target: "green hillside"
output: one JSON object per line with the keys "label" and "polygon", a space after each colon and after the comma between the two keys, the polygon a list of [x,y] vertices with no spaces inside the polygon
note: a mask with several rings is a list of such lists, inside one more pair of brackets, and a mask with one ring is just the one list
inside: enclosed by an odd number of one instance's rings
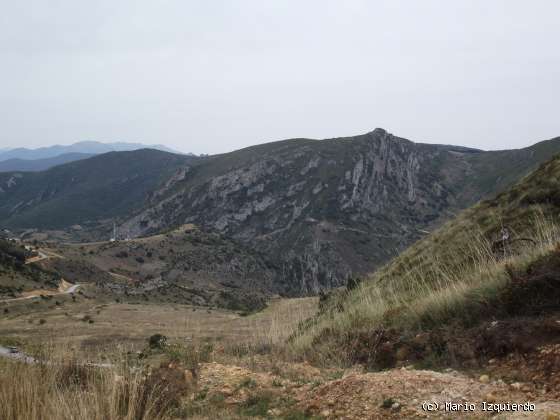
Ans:
{"label": "green hillside", "polygon": [[154,190],[163,182],[168,180],[178,169],[187,165],[193,158],[150,149],[128,152],[113,152],[58,166],[43,172],[33,173],[20,172],[0,174],[0,225],[21,228],[57,228],[125,215],[146,204]]}
{"label": "green hillside", "polygon": [[[358,285],[353,283],[346,289],[323,297],[322,314],[315,319],[292,341],[299,351],[309,352],[316,355],[334,343],[348,346],[345,355],[351,359],[361,354],[372,352],[372,348],[358,350],[347,343],[366,340],[364,346],[374,337],[406,341],[406,337],[411,337],[413,347],[417,336],[426,332],[437,331],[441,340],[451,342],[479,324],[495,320],[560,313],[560,250],[558,246],[560,237],[560,155],[542,165],[511,188],[492,199],[478,203],[415,244]],[[453,331],[455,339],[448,335],[443,331]],[[448,350],[451,343],[439,343]],[[545,321],[535,320],[536,324],[547,325]],[[533,321],[524,321],[527,326]]]}

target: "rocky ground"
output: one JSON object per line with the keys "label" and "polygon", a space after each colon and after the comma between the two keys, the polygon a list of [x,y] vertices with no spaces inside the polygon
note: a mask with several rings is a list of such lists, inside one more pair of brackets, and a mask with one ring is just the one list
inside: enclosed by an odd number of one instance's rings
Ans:
{"label": "rocky ground", "polygon": [[[499,360],[492,360],[485,371],[464,373],[449,369],[442,372],[415,369],[411,366],[378,372],[365,372],[360,368],[342,370],[332,369],[320,369],[307,363],[285,363],[264,367],[259,358],[252,360],[253,365],[244,367],[214,362],[202,364],[198,373],[196,392],[189,397],[191,409],[195,407],[201,418],[214,418],[211,410],[221,409],[224,414],[265,418],[388,419],[415,418],[481,418],[492,417],[501,419],[534,418],[551,420],[560,418],[559,372],[557,368],[560,355],[560,345],[551,345],[540,349],[533,355],[512,355]],[[521,404],[532,403],[535,409],[529,407],[509,410],[495,405],[509,402]],[[514,376],[527,378],[528,370],[535,380],[524,381],[514,380]],[[464,408],[467,403],[474,404],[472,412]],[[455,403],[456,407],[446,407],[446,403]],[[541,382],[546,377],[547,386]]]}

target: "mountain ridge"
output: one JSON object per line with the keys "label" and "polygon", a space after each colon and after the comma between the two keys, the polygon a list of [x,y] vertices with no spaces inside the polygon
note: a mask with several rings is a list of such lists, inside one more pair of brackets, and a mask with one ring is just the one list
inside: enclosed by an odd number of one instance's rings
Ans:
{"label": "mountain ridge", "polygon": [[0,162],[10,159],[19,159],[34,160],[38,159],[53,158],[68,153],[76,153],[99,154],[115,151],[129,151],[148,148],[165,151],[171,153],[179,154],[179,152],[173,150],[163,145],[147,145],[140,143],[114,142],[110,143],[105,143],[94,141],[82,141],[67,145],[55,145],[33,149],[25,148],[16,148],[4,150],[0,150]]}
{"label": "mountain ridge", "polygon": [[44,228],[48,227],[63,228],[78,223],[94,222],[104,218],[111,218],[122,216],[143,203],[146,198],[160,182],[168,181],[174,170],[196,158],[149,149],[125,152],[112,152],[94,156],[88,159],[63,164],[42,172],[15,172],[0,173],[0,194],[4,199],[0,204],[0,219],[3,224],[11,226]]}
{"label": "mountain ridge", "polygon": [[[0,218],[7,227],[67,228],[72,224],[86,224],[95,230],[98,225],[96,238],[107,237],[115,220],[119,230],[131,237],[149,236],[186,224],[193,224],[263,252],[276,268],[278,284],[283,285],[282,293],[303,295],[342,285],[349,279],[370,272],[461,210],[511,185],[541,163],[560,151],[560,138],[542,142],[525,149],[485,152],[453,146],[418,143],[392,135],[381,128],[362,135],[322,140],[290,139],[248,147],[237,151],[203,158],[173,155],[155,151],[124,155],[117,152],[62,166],[50,173],[26,174],[0,174]],[[98,182],[87,194],[56,179],[53,175],[62,170],[66,179],[78,179],[92,160],[108,182]],[[104,160],[111,158],[119,162],[112,172],[107,170]],[[139,169],[149,163],[151,168],[146,172]],[[72,217],[63,217],[68,211]]]}
{"label": "mountain ridge", "polygon": [[158,201],[123,224],[134,235],[150,234],[173,224],[193,223],[219,232],[264,250],[275,256],[283,277],[280,281],[303,294],[341,285],[350,277],[368,272],[420,238],[424,229],[431,229],[460,210],[509,185],[554,153],[560,152],[560,141],[540,143],[526,149],[497,152],[474,152],[459,152],[453,147],[416,143],[392,135],[380,128],[364,135],[324,140],[293,139],[256,146],[228,154],[209,157],[202,165],[194,167],[173,193],[157,194]]}
{"label": "mountain ridge", "polygon": [[58,155],[54,157],[38,159],[27,159],[13,158],[6,160],[0,162],[0,172],[14,172],[18,171],[29,172],[34,172],[43,171],[62,164],[85,159],[96,155],[85,153],[63,153],[65,154]]}

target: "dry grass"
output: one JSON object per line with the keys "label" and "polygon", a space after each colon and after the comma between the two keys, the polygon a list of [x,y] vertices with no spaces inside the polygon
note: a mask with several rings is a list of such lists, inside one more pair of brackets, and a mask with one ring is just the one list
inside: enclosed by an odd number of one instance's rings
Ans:
{"label": "dry grass", "polygon": [[261,312],[246,320],[252,327],[252,334],[249,334],[247,342],[252,343],[266,343],[272,345],[283,343],[293,334],[297,331],[300,324],[315,315],[317,311],[318,298],[296,298],[292,299],[279,299],[272,302],[268,308]]}
{"label": "dry grass", "polygon": [[[529,242],[517,247],[514,253],[496,254],[486,232],[466,223],[459,228],[465,237],[448,248],[442,238],[448,236],[450,226],[445,226],[430,237],[412,247],[357,288],[338,297],[326,312],[317,318],[315,322],[292,342],[296,352],[310,352],[325,329],[340,335],[359,330],[393,327],[410,331],[441,325],[452,319],[467,320],[471,317],[477,317],[472,308],[490,303],[495,296],[509,282],[506,267],[523,268],[536,259],[550,252],[560,240],[560,228],[541,213],[535,213],[530,224],[523,230],[523,236],[534,238],[535,244]],[[465,220],[460,219],[451,226],[452,231]]]}
{"label": "dry grass", "polygon": [[[181,343],[189,342],[250,343],[262,342],[275,343],[280,342],[296,330],[299,323],[303,320],[314,315],[317,309],[317,298],[283,299],[274,300],[264,311],[245,316],[230,311],[174,304],[161,305],[155,304],[130,304],[110,302],[102,304],[98,301],[80,298],[75,303],[67,296],[66,299],[56,298],[63,303],[57,306],[53,300],[42,300],[38,303],[22,302],[12,305],[9,313],[4,316],[0,323],[0,337],[16,338],[31,344],[50,342],[75,348],[85,356],[98,357],[104,350],[114,348],[116,344],[123,350],[140,350],[146,345],[148,337],[157,333],[167,336],[172,342]],[[85,322],[87,316],[93,323]],[[40,325],[40,319],[44,319],[45,323]]]}
{"label": "dry grass", "polygon": [[17,420],[84,419],[121,419],[131,420],[168,418],[169,411],[177,404],[180,394],[168,382],[149,376],[139,370],[135,370],[123,363],[116,364],[111,367],[97,368],[80,365],[69,355],[63,351],[49,352],[50,357],[37,364],[28,364],[11,360],[0,360],[0,418]]}
{"label": "dry grass", "polygon": [[[174,375],[185,370],[197,370],[198,364],[214,360],[241,361],[234,356],[253,356],[256,350],[280,344],[298,328],[299,323],[316,313],[317,298],[274,300],[265,311],[247,316],[240,316],[232,312],[212,310],[181,305],[172,306],[109,304],[96,313],[100,306],[87,301],[63,304],[75,310],[64,316],[65,309],[48,307],[32,313],[26,312],[13,314],[9,320],[3,320],[1,327],[5,332],[13,331],[12,337],[18,337],[26,343],[23,347],[32,351],[34,356],[46,363],[30,364],[0,358],[0,419],[160,419],[182,416],[185,405],[185,386],[179,381],[174,380]],[[162,349],[151,351],[147,349],[147,337],[156,332],[168,335],[170,344]],[[84,359],[91,358],[95,361],[102,359],[107,366],[102,368],[82,365]],[[27,322],[31,318],[43,317],[48,321],[43,325]],[[83,315],[90,313],[95,320],[93,325],[82,321]],[[4,344],[21,346],[22,342],[6,339],[4,335]],[[164,366],[156,369],[157,375],[146,376],[149,367]],[[181,370],[166,369],[170,361],[181,366]],[[126,352],[142,349],[143,359]],[[51,340],[55,342],[47,349],[37,343]],[[236,355],[227,354],[227,349],[243,350]]]}

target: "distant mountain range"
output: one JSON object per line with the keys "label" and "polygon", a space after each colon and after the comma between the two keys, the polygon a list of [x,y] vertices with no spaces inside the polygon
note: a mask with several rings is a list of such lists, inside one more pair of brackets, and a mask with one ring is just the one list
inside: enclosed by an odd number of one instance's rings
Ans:
{"label": "distant mountain range", "polygon": [[82,153],[66,153],[54,157],[41,159],[26,159],[14,158],[2,161],[0,161],[0,172],[23,171],[33,172],[46,170],[50,168],[61,164],[80,160],[95,156],[94,154]]}
{"label": "distant mountain range", "polygon": [[162,145],[146,145],[139,143],[128,143],[124,142],[104,143],[93,141],[85,141],[67,145],[56,145],[34,149],[23,148],[7,149],[0,149],[0,172],[13,171],[39,171],[48,169],[59,164],[85,159],[94,155],[117,151],[130,151],[142,149],[154,149],[174,153],[180,153]]}

